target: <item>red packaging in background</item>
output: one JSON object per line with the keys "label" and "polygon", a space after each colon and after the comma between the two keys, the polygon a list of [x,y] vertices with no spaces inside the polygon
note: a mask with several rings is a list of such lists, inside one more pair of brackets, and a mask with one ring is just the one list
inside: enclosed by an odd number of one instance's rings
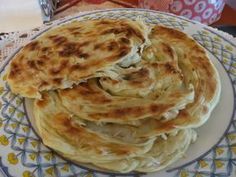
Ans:
{"label": "red packaging in background", "polygon": [[[89,3],[97,4],[101,4],[108,1],[122,5],[124,7],[136,7],[149,9],[167,12],[186,17],[193,20],[209,25],[213,23],[219,19],[223,10],[226,0],[82,0]],[[232,2],[236,1],[236,0],[227,0],[233,4]],[[71,0],[65,0],[63,1],[67,1],[71,2]]]}
{"label": "red packaging in background", "polygon": [[222,12],[225,4],[225,0],[139,0],[139,7],[144,8],[169,12],[186,17],[193,20],[198,21],[205,24],[209,24],[208,25],[213,23],[219,19]]}
{"label": "red packaging in background", "polygon": [[89,3],[100,4],[106,1],[107,0],[84,0],[84,1]]}

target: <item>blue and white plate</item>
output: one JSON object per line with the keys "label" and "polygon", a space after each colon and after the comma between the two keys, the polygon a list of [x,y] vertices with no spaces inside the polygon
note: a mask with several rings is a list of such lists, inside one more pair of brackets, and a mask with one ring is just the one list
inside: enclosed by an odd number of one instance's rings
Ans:
{"label": "blue and white plate", "polygon": [[[56,21],[51,24],[22,33],[16,34],[10,37],[0,44],[0,60],[2,63],[0,70],[0,176],[29,177],[33,176],[38,177],[50,176],[57,177],[100,177],[134,176],[161,177],[174,177],[178,176],[183,177],[217,177],[236,176],[236,125],[235,106],[236,99],[235,95],[236,83],[236,40],[228,34],[218,31],[210,27],[188,20],[184,18],[160,12],[138,9],[115,9],[111,10],[95,11],[88,13],[62,19]],[[159,172],[148,174],[131,173],[127,174],[109,173],[98,171],[82,165],[78,165],[64,159],[51,150],[44,146],[38,136],[34,131],[30,123],[27,109],[24,98],[13,94],[10,90],[6,82],[6,69],[13,56],[16,54],[23,45],[55,26],[74,20],[82,20],[106,18],[119,19],[123,18],[136,19],[138,16],[148,23],[165,25],[183,31],[191,36],[205,48],[214,64],[219,72],[222,85],[222,91],[219,103],[213,112],[209,120],[206,124],[197,129],[198,135],[197,141],[191,145],[184,158],[175,163],[170,167]]]}

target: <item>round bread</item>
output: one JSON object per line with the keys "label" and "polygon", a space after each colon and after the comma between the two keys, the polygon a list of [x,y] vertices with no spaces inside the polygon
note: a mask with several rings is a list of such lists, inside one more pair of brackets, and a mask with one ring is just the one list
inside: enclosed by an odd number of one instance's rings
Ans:
{"label": "round bread", "polygon": [[69,159],[79,163],[90,163],[101,168],[124,173],[132,171],[149,172],[157,171],[166,167],[183,156],[192,141],[196,139],[196,133],[190,128],[196,128],[205,123],[219,100],[221,87],[218,73],[203,48],[194,40],[183,32],[167,27],[156,25],[146,25],[142,23],[129,20],[118,20],[102,19],[68,23],[49,31],[24,47],[14,58],[10,66],[7,79],[12,91],[26,97],[35,98],[33,111],[36,129],[42,139],[43,143]]}
{"label": "round bread", "polygon": [[[165,140],[160,136],[153,138],[146,139],[143,143],[131,143],[136,141],[127,141],[117,138],[119,135],[112,135],[110,130],[105,134],[98,131],[96,132],[82,120],[73,116],[65,109],[63,107],[58,99],[57,95],[53,92],[43,94],[43,100],[36,100],[34,106],[34,114],[36,126],[36,129],[42,139],[44,144],[52,148],[65,157],[78,163],[91,163],[96,166],[110,170],[117,171],[122,173],[129,172],[134,170],[142,172],[150,172],[159,170],[167,166],[183,156],[189,145],[196,137],[195,132],[190,129],[181,130],[171,134],[167,134]],[[120,125],[121,129],[122,131],[122,125]]]}
{"label": "round bread", "polygon": [[[124,68],[117,65],[113,68],[113,72],[120,74],[115,80],[111,77],[104,77],[93,79],[74,87],[70,89],[59,90],[58,92],[63,105],[73,114],[83,119],[98,122],[106,122],[124,124],[140,125],[144,127],[152,127],[142,136],[148,136],[168,132],[176,128],[186,128],[197,127],[203,124],[210,117],[210,113],[218,102],[221,88],[218,73],[206,54],[205,50],[195,41],[192,38],[181,32],[173,29],[161,26],[154,26],[149,36],[151,44],[143,49],[142,60],[138,63],[127,68]],[[152,121],[145,121],[146,118],[153,119]]]}
{"label": "round bread", "polygon": [[106,19],[102,20],[75,21],[50,30],[41,36],[31,42],[21,49],[13,59],[9,68],[7,80],[12,92],[30,98],[40,98],[40,91],[62,88],[68,88],[83,81],[88,78],[106,75],[110,68],[116,63],[120,63],[124,60],[131,58],[135,59],[134,62],[140,60],[136,54],[138,50],[141,50],[146,41],[147,35],[147,29],[143,24],[129,20],[117,20]]}

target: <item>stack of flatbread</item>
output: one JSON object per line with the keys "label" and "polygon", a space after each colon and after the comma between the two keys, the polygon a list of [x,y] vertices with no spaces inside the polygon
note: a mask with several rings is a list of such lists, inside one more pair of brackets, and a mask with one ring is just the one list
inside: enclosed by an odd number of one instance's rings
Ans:
{"label": "stack of flatbread", "polygon": [[205,123],[218,101],[220,93],[220,83],[218,74],[203,48],[189,36],[177,30],[157,25],[148,25],[140,21],[101,19],[100,20],[74,21],[52,29],[28,44],[15,56],[10,65],[7,81],[13,93],[20,94],[21,96],[34,99],[34,106],[33,110],[36,129],[42,139],[43,143],[56,151],[63,156],[77,163],[90,163],[103,169],[125,173],[130,171],[151,172],[163,169],[182,157],[190,145],[196,138],[196,134],[193,129]]}

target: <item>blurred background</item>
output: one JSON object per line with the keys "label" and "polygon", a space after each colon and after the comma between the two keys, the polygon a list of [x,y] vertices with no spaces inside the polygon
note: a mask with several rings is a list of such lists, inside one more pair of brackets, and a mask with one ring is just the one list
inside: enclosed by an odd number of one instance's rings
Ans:
{"label": "blurred background", "polygon": [[128,8],[143,8],[162,11],[171,13],[182,16],[209,25],[220,28],[232,28],[234,33],[236,32],[234,27],[236,24],[236,0],[13,0],[0,0],[0,33],[3,34],[10,32],[25,30],[34,28],[53,20],[80,12],[102,9],[119,8],[125,7]]}

